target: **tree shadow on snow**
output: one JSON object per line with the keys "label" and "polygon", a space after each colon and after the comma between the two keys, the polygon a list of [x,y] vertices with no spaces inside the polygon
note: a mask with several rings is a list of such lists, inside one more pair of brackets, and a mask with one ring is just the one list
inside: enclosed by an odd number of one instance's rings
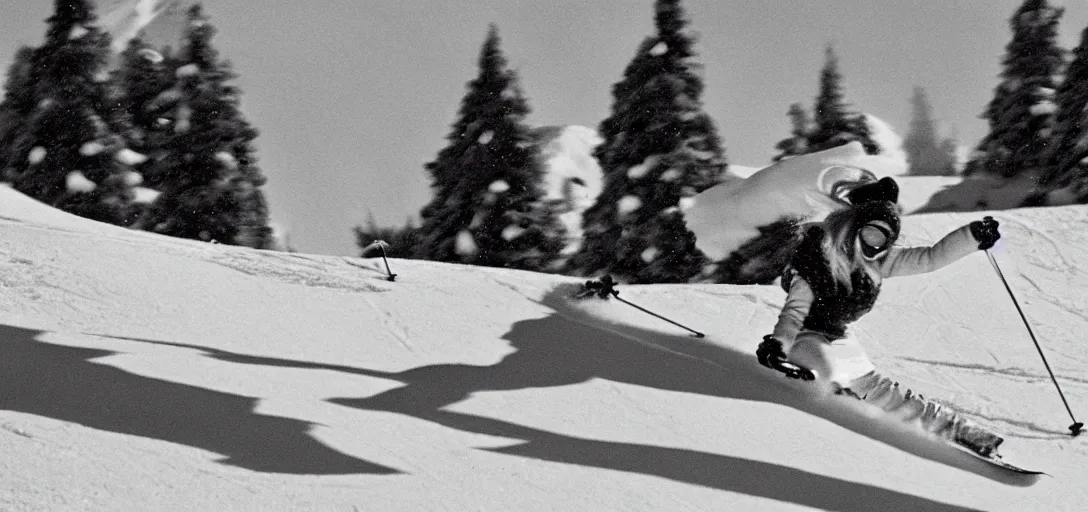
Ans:
{"label": "tree shadow on snow", "polygon": [[308,433],[312,424],[303,421],[254,413],[256,399],[136,375],[92,360],[115,354],[107,351],[52,344],[35,339],[46,332],[0,324],[0,410],[11,410],[78,424],[95,429],[165,441],[206,450],[224,455],[220,463],[261,472],[293,474],[394,474],[396,470],[345,455],[322,444]]}
{"label": "tree shadow on snow", "polygon": [[[502,391],[574,385],[595,378],[664,390],[728,398],[800,405],[789,391],[769,389],[764,380],[752,376],[751,369],[738,362],[736,368],[720,368],[692,358],[673,354],[553,314],[545,318],[519,321],[503,336],[516,350],[494,365],[436,364],[395,372],[242,354],[189,344],[116,337],[132,341],[199,350],[212,358],[240,364],[333,371],[400,381],[406,385],[365,398],[334,398],[329,402],[353,408],[402,414],[462,431],[523,440],[522,444],[487,451],[541,460],[655,476],[681,482],[829,510],[966,510],[958,506],[867,484],[848,481],[777,464],[743,458],[684,449],[581,438],[551,432],[496,419],[443,410],[477,392]],[[741,432],[712,432],[707,435],[745,435]]]}
{"label": "tree shadow on snow", "polygon": [[[787,466],[724,455],[682,449],[580,438],[549,432],[496,419],[441,410],[478,392],[572,385],[596,378],[665,390],[730,398],[784,403],[794,401],[786,391],[776,395],[761,379],[747,378],[748,370],[739,375],[691,358],[665,352],[552,314],[545,318],[517,322],[504,337],[518,350],[491,367],[456,364],[431,365],[383,375],[407,385],[365,398],[338,398],[329,401],[347,407],[400,413],[467,432],[525,440],[523,444],[488,451],[556,462],[657,476],[671,480],[829,510],[965,510],[961,507],[875,486],[808,472]],[[707,435],[745,435],[741,432],[714,432]]]}

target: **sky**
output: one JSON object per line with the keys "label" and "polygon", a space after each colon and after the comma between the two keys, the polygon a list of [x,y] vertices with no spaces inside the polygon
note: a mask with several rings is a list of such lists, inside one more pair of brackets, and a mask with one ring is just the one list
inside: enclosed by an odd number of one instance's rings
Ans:
{"label": "sky", "polygon": [[[206,12],[220,32],[213,42],[239,75],[243,112],[261,134],[256,144],[274,222],[287,228],[292,246],[304,252],[345,255],[357,253],[351,228],[365,222],[370,212],[382,225],[401,225],[429,199],[429,177],[423,167],[444,145],[468,81],[475,78],[478,53],[490,22],[497,23],[509,64],[517,70],[532,110],[528,122],[535,126],[576,124],[595,128],[611,111],[611,90],[643,38],[653,33],[653,0],[571,1],[483,0],[448,2],[439,0],[359,1],[205,0]],[[683,3],[699,40],[695,48],[704,67],[704,108],[717,124],[730,164],[766,166],[777,142],[789,134],[787,111],[791,103],[813,104],[826,44],[833,44],[839,56],[846,101],[856,110],[874,114],[905,134],[910,117],[910,97],[914,86],[924,86],[941,127],[970,148],[986,133],[986,123],[979,118],[997,83],[1001,57],[1011,36],[1007,21],[1021,1],[1009,0],[855,2],[850,0],[752,2],[741,0],[688,0]],[[0,14],[0,65],[5,69],[18,44],[39,44],[53,3],[41,0],[7,0]],[[1088,21],[1088,3],[1067,0],[1060,28],[1061,45],[1073,49]]]}

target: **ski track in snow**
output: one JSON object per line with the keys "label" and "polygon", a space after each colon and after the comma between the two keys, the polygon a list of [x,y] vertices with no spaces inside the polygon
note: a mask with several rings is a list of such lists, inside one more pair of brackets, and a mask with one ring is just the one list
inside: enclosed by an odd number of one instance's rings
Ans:
{"label": "ski track in snow", "polygon": [[[910,357],[897,357],[897,359],[916,363],[960,369],[990,374],[994,374],[1020,378],[1027,382],[1033,383],[1045,381],[1049,385],[1053,385],[1048,375],[1032,373],[1020,368],[1014,367],[1001,368],[978,364],[960,363],[932,360],[928,360]],[[1061,381],[1088,386],[1088,379],[1059,375],[1060,369],[1055,368],[1056,378]]]}

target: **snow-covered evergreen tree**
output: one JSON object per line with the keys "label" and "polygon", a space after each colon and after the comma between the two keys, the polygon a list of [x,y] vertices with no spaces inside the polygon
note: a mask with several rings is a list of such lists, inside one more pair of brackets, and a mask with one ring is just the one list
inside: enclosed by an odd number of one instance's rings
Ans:
{"label": "snow-covered evergreen tree", "polygon": [[770,284],[779,277],[802,239],[801,219],[787,217],[767,225],[758,227],[759,234],[734,251],[726,258],[717,264],[711,282],[730,284]]}
{"label": "snow-covered evergreen tree", "polygon": [[0,105],[0,181],[11,181],[15,176],[15,170],[11,161],[14,153],[19,153],[16,146],[26,131],[28,123],[34,111],[36,103],[34,85],[30,78],[35,49],[28,46],[22,46],[17,51],[7,73],[4,88],[4,97]]}
{"label": "snow-covered evergreen tree", "polygon": [[[120,56],[119,66],[113,73],[112,80],[127,120],[126,143],[133,150],[150,157],[148,161],[139,165],[138,169],[144,177],[144,185],[156,189],[162,188],[162,161],[165,156],[164,147],[170,136],[170,120],[163,116],[165,109],[172,107],[181,91],[176,87],[178,79],[173,71],[179,66],[164,52],[152,48],[138,35],[131,39]],[[170,94],[162,94],[171,90]]]}
{"label": "snow-covered evergreen tree", "polygon": [[419,228],[415,226],[412,220],[408,219],[403,227],[380,227],[371,214],[365,226],[356,226],[354,230],[357,245],[361,252],[361,257],[373,257],[380,254],[373,245],[375,241],[382,241],[386,243],[385,252],[386,256],[400,258],[412,258],[417,250],[419,235]]}
{"label": "snow-covered evergreen tree", "polygon": [[687,23],[679,0],[656,0],[655,5],[656,34],[645,39],[625,71],[623,79],[613,86],[612,114],[600,124],[599,132],[604,140],[593,152],[603,170],[603,188],[594,205],[586,211],[583,219],[584,243],[568,262],[568,271],[588,276],[606,272],[625,282],[686,282],[701,273],[707,258],[695,248],[694,237],[683,221],[682,207],[689,197],[722,181],[726,165],[721,143],[711,119],[702,109],[701,96],[704,86],[695,57],[693,36],[685,31]]}
{"label": "snow-covered evergreen tree", "polygon": [[923,87],[915,87],[911,101],[913,110],[913,114],[907,136],[903,142],[903,148],[907,156],[908,167],[908,173],[912,175],[943,176],[950,176],[956,174],[955,163],[955,154],[948,151],[950,147],[954,148],[955,143],[948,140],[939,140],[936,124],[932,116],[932,110],[925,93]]}
{"label": "snow-covered evergreen tree", "polygon": [[91,4],[85,0],[56,0],[54,13],[49,19],[45,43],[33,52],[28,80],[32,85],[33,110],[26,121],[25,129],[12,147],[9,162],[10,177],[16,189],[38,200],[78,215],[113,224],[128,225],[132,220],[132,188],[141,178],[126,165],[125,158],[129,153],[119,133],[123,127],[109,89],[105,65],[109,55],[109,35],[95,26],[95,16]]}
{"label": "snow-covered evergreen tree", "polygon": [[1075,199],[1080,203],[1088,199],[1088,177],[1088,27],[1082,31],[1080,44],[1073,50],[1073,58],[1069,65],[1062,83],[1058,88],[1055,97],[1056,109],[1054,123],[1054,131],[1048,153],[1047,171],[1040,178],[1040,187],[1049,190],[1073,185],[1073,189],[1081,191],[1082,196]]}
{"label": "snow-covered evergreen tree", "polygon": [[857,140],[860,141],[868,154],[878,154],[882,149],[872,138],[868,124],[863,115],[851,112],[845,102],[842,84],[842,76],[838,68],[838,58],[833,48],[829,45],[825,50],[825,63],[820,76],[820,89],[814,105],[813,125],[808,134],[806,153],[816,152],[835,147]]}
{"label": "snow-covered evergreen tree", "polygon": [[989,132],[980,142],[967,165],[964,174],[987,173],[1011,178],[1023,172],[1038,172],[1046,165],[1048,145],[1051,139],[1053,116],[1055,110],[1054,95],[1064,61],[1064,52],[1057,44],[1057,27],[1064,9],[1048,5],[1047,0],[1025,0],[1009,21],[1014,36],[1006,47],[1000,82],[984,115],[989,124]]}
{"label": "snow-covered evergreen tree", "polygon": [[546,203],[543,188],[543,168],[537,157],[539,151],[524,120],[530,109],[519,86],[516,73],[508,68],[496,25],[491,25],[479,57],[479,74],[468,85],[468,92],[462,100],[458,116],[447,139],[449,143],[426,168],[432,176],[433,199],[423,208],[417,257],[421,259],[540,271],[549,270],[558,258],[564,242],[564,230]]}
{"label": "snow-covered evergreen tree", "polygon": [[261,186],[267,181],[257,166],[252,141],[259,135],[240,112],[240,91],[228,82],[236,76],[227,62],[221,61],[211,42],[215,29],[208,21],[199,3],[188,10],[189,23],[181,52],[173,70],[177,83],[151,100],[154,111],[168,121],[168,134],[157,151],[163,151],[158,178],[162,192],[141,220],[140,228],[171,236],[259,248],[272,247],[272,231],[268,224],[268,207]]}
{"label": "snow-covered evergreen tree", "polygon": [[775,148],[781,152],[772,158],[776,162],[786,158],[806,153],[808,144],[808,137],[810,129],[810,121],[807,113],[801,103],[795,103],[791,105],[787,115],[789,116],[791,125],[791,135],[777,144]]}

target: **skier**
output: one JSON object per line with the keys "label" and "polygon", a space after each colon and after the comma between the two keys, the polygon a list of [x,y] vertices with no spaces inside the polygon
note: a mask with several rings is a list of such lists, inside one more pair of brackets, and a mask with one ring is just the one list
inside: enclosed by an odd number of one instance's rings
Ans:
{"label": "skier", "polygon": [[1000,237],[997,221],[988,216],[955,230],[931,247],[894,247],[901,226],[897,209],[898,187],[892,178],[884,179],[856,188],[847,195],[848,205],[831,213],[819,224],[809,227],[782,276],[782,286],[788,295],[773,333],[765,336],[757,351],[760,364],[796,379],[814,380],[813,372],[829,383],[833,392],[860,399],[909,418],[920,417],[924,427],[985,457],[998,458],[996,451],[1003,438],[968,423],[962,416],[909,391],[902,393],[897,383],[879,374],[859,343],[846,332],[847,326],[871,310],[878,296],[882,279],[931,272],[947,265],[977,250],[990,249]]}

